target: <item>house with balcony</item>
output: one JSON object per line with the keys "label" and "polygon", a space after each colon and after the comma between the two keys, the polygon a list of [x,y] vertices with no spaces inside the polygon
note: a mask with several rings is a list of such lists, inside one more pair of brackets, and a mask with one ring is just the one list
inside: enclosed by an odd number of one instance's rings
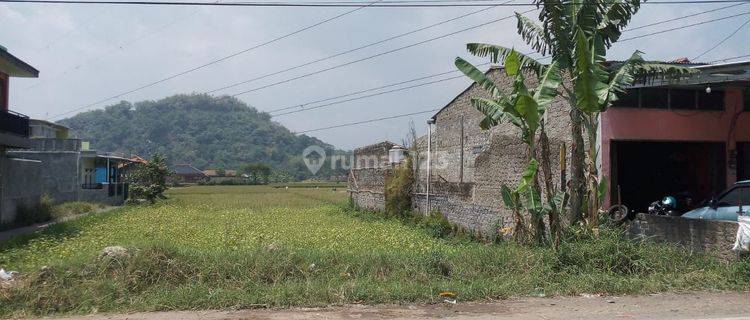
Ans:
{"label": "house with balcony", "polygon": [[0,46],[0,224],[9,224],[15,221],[19,212],[25,209],[32,209],[39,205],[42,192],[39,182],[42,165],[40,161],[24,159],[9,158],[6,153],[8,149],[21,149],[30,147],[30,130],[28,117],[19,113],[10,110],[11,101],[9,97],[10,80],[17,77],[32,78],[38,78],[39,71],[27,63],[8,52],[6,48]]}
{"label": "house with balcony", "polygon": [[131,164],[138,162],[124,155],[98,151],[91,149],[89,142],[81,139],[69,137],[69,128],[59,124],[42,120],[30,119],[31,135],[28,149],[9,150],[7,154],[9,158],[39,161],[43,164],[40,175],[39,183],[42,189],[42,193],[49,196],[54,203],[59,203],[73,201],[81,201],[102,203],[110,205],[121,205],[128,198],[128,185],[124,177]]}

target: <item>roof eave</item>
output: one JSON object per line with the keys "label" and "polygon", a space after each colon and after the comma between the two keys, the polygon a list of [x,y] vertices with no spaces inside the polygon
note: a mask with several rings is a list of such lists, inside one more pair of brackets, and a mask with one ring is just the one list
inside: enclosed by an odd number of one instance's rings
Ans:
{"label": "roof eave", "polygon": [[0,70],[5,73],[9,76],[14,77],[38,78],[39,74],[39,71],[30,65],[4,50],[0,49]]}

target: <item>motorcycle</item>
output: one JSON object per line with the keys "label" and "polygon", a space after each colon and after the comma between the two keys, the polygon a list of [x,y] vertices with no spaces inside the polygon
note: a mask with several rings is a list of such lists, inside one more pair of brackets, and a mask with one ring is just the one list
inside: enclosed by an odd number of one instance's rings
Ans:
{"label": "motorcycle", "polygon": [[651,203],[648,208],[648,214],[668,216],[680,216],[684,213],[692,209],[693,205],[693,199],[688,193],[683,193],[676,196],[666,196],[662,199]]}

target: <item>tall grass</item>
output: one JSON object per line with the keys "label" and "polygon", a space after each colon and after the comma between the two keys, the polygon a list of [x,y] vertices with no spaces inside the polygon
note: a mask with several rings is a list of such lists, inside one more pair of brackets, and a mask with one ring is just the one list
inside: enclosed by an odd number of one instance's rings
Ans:
{"label": "tall grass", "polygon": [[[459,301],[490,299],[529,295],[560,295],[586,293],[639,293],[692,290],[745,290],[749,288],[750,263],[743,262],[728,266],[701,255],[673,247],[626,241],[617,231],[605,230],[597,237],[578,236],[565,239],[559,250],[502,243],[490,245],[451,238],[435,238],[423,227],[406,225],[397,220],[352,213],[344,208],[345,193],[326,190],[299,189],[292,191],[267,187],[193,187],[173,191],[165,203],[121,209],[113,214],[96,214],[56,226],[43,234],[15,240],[0,246],[0,266],[22,271],[22,279],[13,286],[0,290],[0,316],[18,316],[75,313],[194,309],[309,306],[352,303],[436,302],[441,291],[457,292]],[[110,245],[124,245],[132,254],[117,258],[99,258],[99,250]]]}

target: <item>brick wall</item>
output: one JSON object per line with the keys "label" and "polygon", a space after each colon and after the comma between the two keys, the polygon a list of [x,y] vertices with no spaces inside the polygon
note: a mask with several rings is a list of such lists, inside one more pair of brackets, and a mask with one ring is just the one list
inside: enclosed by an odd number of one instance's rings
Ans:
{"label": "brick wall", "polygon": [[730,250],[734,243],[738,226],[736,222],[687,219],[679,217],[659,216],[644,214],[639,214],[636,220],[631,223],[628,231],[631,236],[638,238],[643,238],[658,242],[676,244],[684,247],[689,250],[704,251],[715,256],[725,259],[732,259],[736,257],[736,253]]}
{"label": "brick wall", "polygon": [[[474,83],[435,115],[435,124],[433,128],[431,148],[432,152],[430,197],[431,209],[440,211],[451,221],[478,231],[491,230],[499,225],[509,225],[512,221],[512,212],[503,206],[500,186],[504,184],[511,186],[516,185],[526,164],[527,148],[520,138],[520,132],[515,126],[505,123],[487,130],[482,130],[479,125],[484,116],[469,103],[473,97],[488,97],[487,92]],[[550,139],[551,163],[555,185],[559,185],[559,149],[563,142],[570,146],[570,127],[569,114],[570,108],[566,102],[559,98],[550,105],[545,117],[547,133]],[[427,139],[421,138],[418,144],[419,164],[414,208],[422,213],[426,210],[425,198],[427,179]],[[487,74],[501,90],[509,91],[513,81],[507,77],[502,69],[492,69]],[[456,193],[446,192],[439,184],[471,184],[467,193]],[[532,88],[536,86],[535,78],[529,74],[526,85]]]}
{"label": "brick wall", "polygon": [[369,210],[383,210],[385,207],[385,198],[384,194],[385,186],[385,182],[388,176],[392,175],[392,168],[388,167],[383,167],[379,168],[371,168],[351,169],[348,181],[348,192],[353,201],[361,208]]}

